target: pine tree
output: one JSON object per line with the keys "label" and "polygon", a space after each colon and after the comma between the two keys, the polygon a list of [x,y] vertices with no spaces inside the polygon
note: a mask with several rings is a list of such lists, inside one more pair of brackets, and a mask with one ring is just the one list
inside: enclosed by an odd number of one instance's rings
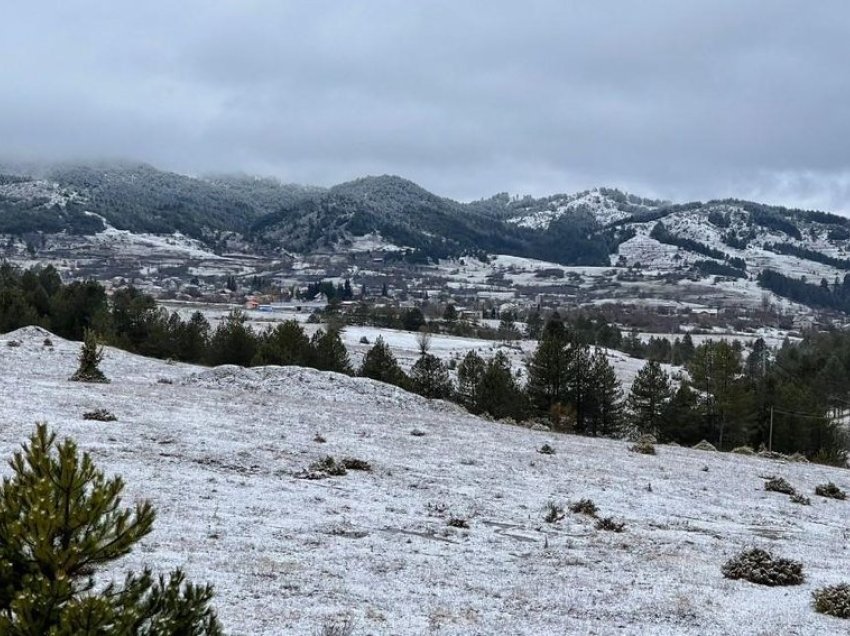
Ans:
{"label": "pine tree", "polygon": [[741,353],[725,340],[715,342],[711,340],[697,347],[687,367],[695,388],[706,396],[702,402],[703,409],[709,422],[716,432],[714,438],[718,447],[724,447],[726,436],[739,440],[746,437],[747,406],[740,393],[740,385],[736,381],[742,372]]}
{"label": "pine tree", "polygon": [[480,385],[487,366],[485,362],[474,350],[470,350],[464,357],[458,367],[457,373],[458,379],[458,396],[461,403],[469,410],[474,413],[480,413],[478,406]]}
{"label": "pine tree", "polygon": [[248,367],[252,362],[257,350],[257,338],[254,332],[247,324],[247,316],[241,310],[234,310],[217,327],[211,339],[209,348],[210,364],[215,365],[233,364]]}
{"label": "pine tree", "polygon": [[349,375],[353,373],[347,351],[341,339],[339,330],[330,328],[326,331],[320,329],[313,336],[311,340],[313,351],[315,368],[326,371],[331,371]]}
{"label": "pine tree", "polygon": [[549,413],[552,406],[559,403],[564,405],[567,400],[567,388],[570,359],[567,338],[560,323],[549,322],[535,352],[528,364],[528,380],[526,388],[530,403],[534,409],[541,413]]}
{"label": "pine tree", "polygon": [[79,358],[79,368],[71,378],[72,381],[97,383],[108,383],[109,381],[100,369],[99,366],[103,358],[103,349],[99,347],[97,341],[94,331],[87,329],[84,333],[84,339]]}
{"label": "pine tree", "polygon": [[382,337],[378,336],[374,344],[365,355],[359,372],[361,376],[402,387],[406,387],[409,383],[406,375],[399,365],[391,350]]}
{"label": "pine tree", "polygon": [[662,419],[665,407],[671,396],[671,389],[669,377],[657,361],[648,361],[638,373],[632,386],[628,401],[629,409],[633,419],[631,424],[639,433],[657,435]]}
{"label": "pine tree", "polygon": [[526,320],[527,333],[528,337],[534,339],[538,338],[543,327],[543,320],[538,309],[534,309],[528,316]]}
{"label": "pine tree", "polygon": [[591,358],[591,381],[590,402],[588,406],[589,432],[593,435],[613,435],[621,429],[623,412],[623,393],[621,385],[604,351],[598,349]]}
{"label": "pine tree", "polygon": [[566,404],[572,407],[575,417],[575,424],[576,430],[583,433],[590,432],[591,428],[593,392],[593,379],[592,366],[589,347],[585,345],[572,345],[565,349],[568,359],[566,378]]}
{"label": "pine tree", "polygon": [[308,338],[300,324],[294,320],[288,320],[279,324],[273,329],[263,334],[256,354],[253,363],[257,365],[270,365],[287,366],[292,365],[309,367],[314,363],[313,349]]}
{"label": "pine tree", "polygon": [[0,485],[0,633],[9,636],[97,636],[113,634],[132,636],[217,636],[222,633],[211,605],[212,589],[188,584],[179,570],[155,580],[150,571],[127,575],[122,586],[111,582],[104,586],[94,574],[129,553],[137,542],[151,532],[155,514],[149,502],[138,503],[133,510],[121,508],[121,494],[125,483],[118,477],[106,479],[85,452],[81,457],[74,442],[68,439],[58,445],[45,425],[39,425],[27,445],[11,459],[12,475]]}
{"label": "pine tree", "polygon": [[519,420],[523,419],[525,412],[523,396],[511,371],[511,365],[506,355],[500,351],[487,364],[479,382],[476,408],[480,412],[488,413],[495,418],[500,419],[508,417]]}
{"label": "pine tree", "polygon": [[684,445],[691,446],[709,437],[710,435],[703,419],[698,412],[698,397],[687,382],[682,382],[664,408],[657,432],[658,439],[662,442],[676,442]]}
{"label": "pine tree", "polygon": [[447,366],[438,358],[432,354],[426,352],[422,354],[412,367],[410,377],[414,391],[427,398],[436,399],[444,399],[449,397],[454,391]]}

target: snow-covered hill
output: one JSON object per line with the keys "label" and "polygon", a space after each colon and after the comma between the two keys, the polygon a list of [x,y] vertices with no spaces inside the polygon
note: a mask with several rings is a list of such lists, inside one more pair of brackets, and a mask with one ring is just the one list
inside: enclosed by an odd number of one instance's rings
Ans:
{"label": "snow-covered hill", "polygon": [[[850,488],[848,471],[661,446],[656,457],[630,453],[625,442],[555,435],[481,420],[445,403],[434,403],[375,382],[298,368],[206,369],[151,360],[109,349],[103,366],[111,385],[69,383],[79,347],[32,327],[0,337],[0,456],[9,456],[41,420],[78,440],[108,474],[121,473],[128,483],[127,502],[150,497],[159,513],[154,531],[120,567],[186,568],[193,580],[213,582],[221,620],[231,634],[305,634],[346,615],[354,619],[354,634],[846,634],[847,622],[818,615],[810,607],[812,589],[846,579],[850,566],[847,548],[847,503],[812,496],[814,485],[830,480]],[[720,568],[727,558],[752,545],[804,562],[805,584],[791,588],[766,588],[722,578]],[[591,520],[571,513],[554,525],[542,521],[549,501],[565,504],[583,497],[593,498],[602,513],[626,523],[623,534],[596,530]],[[295,475],[328,454],[367,460],[374,469],[312,482]],[[800,506],[762,488],[767,475],[781,475],[812,497],[812,506]],[[119,417],[112,423],[84,421],[82,413],[104,407]],[[555,446],[555,456],[537,453],[543,442]],[[466,520],[468,529],[449,526],[451,518]]]}

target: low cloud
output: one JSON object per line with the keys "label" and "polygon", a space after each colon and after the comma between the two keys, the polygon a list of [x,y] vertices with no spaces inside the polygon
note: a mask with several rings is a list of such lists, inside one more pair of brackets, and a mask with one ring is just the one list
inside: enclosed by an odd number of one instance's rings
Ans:
{"label": "low cloud", "polygon": [[242,171],[272,174],[284,180],[327,185],[366,174],[399,173],[443,195],[471,199],[499,192],[542,194],[606,185],[679,201],[734,196],[850,212],[847,104],[850,100],[850,78],[845,68],[850,51],[850,5],[832,0],[806,4],[784,0],[663,2],[448,2],[408,3],[374,0],[367,3],[251,1],[113,4],[82,0],[74,3],[42,2],[12,4],[0,24],[1,81],[0,128],[4,155],[19,158],[131,157],[183,172]]}

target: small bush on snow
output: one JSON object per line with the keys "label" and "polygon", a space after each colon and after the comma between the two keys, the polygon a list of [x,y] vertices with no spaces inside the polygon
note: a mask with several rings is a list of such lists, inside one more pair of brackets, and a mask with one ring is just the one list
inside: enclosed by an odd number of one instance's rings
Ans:
{"label": "small bush on snow", "polygon": [[804,580],[801,563],[787,559],[775,558],[765,550],[755,548],[742,552],[722,566],[722,572],[725,577],[731,579],[743,579],[757,584],[771,586],[784,586],[801,584]]}
{"label": "small bush on snow", "polygon": [[578,501],[570,505],[569,510],[576,514],[583,514],[588,516],[595,517],[598,511],[598,508],[592,500],[586,498]]}
{"label": "small bush on snow", "polygon": [[797,493],[791,495],[790,500],[794,503],[805,505],[810,505],[811,502],[809,498]]}
{"label": "small bush on snow", "polygon": [[691,448],[698,450],[716,452],[717,448],[712,444],[705,440],[703,440],[696,444]]}
{"label": "small bush on snow", "polygon": [[823,497],[841,500],[846,499],[846,493],[833,483],[829,482],[827,483],[816,486],[815,491],[816,495]]}
{"label": "small bush on snow", "polygon": [[539,448],[538,453],[550,455],[554,455],[556,451],[550,444],[546,443]]}
{"label": "small bush on snow", "polygon": [[772,477],[766,481],[763,488],[767,491],[777,492],[790,495],[796,494],[795,490],[783,477]]}
{"label": "small bush on snow", "polygon": [[544,521],[548,523],[555,523],[564,518],[565,514],[563,508],[559,505],[552,501],[547,503],[547,511],[544,517]]}
{"label": "small bush on snow", "polygon": [[341,462],[345,469],[352,470],[371,472],[372,468],[370,463],[368,461],[356,458],[346,457]]}
{"label": "small bush on snow", "polygon": [[824,587],[816,590],[813,593],[815,610],[820,613],[844,619],[850,619],[850,585],[843,583],[837,585]]}
{"label": "small bush on snow", "polygon": [[611,517],[607,517],[598,520],[596,524],[596,529],[601,530],[610,531],[619,533],[624,531],[625,527],[625,523],[616,521]]}
{"label": "small bush on snow", "polygon": [[640,438],[636,443],[631,446],[629,450],[633,452],[641,454],[654,455],[656,454],[656,449],[653,443],[647,440],[648,439]]}
{"label": "small bush on snow", "polygon": [[101,408],[83,414],[83,419],[95,421],[108,422],[116,421],[117,417],[106,409]]}
{"label": "small bush on snow", "polygon": [[350,618],[344,618],[330,621],[323,624],[322,627],[315,631],[313,636],[351,636],[354,631],[354,621]]}
{"label": "small bush on snow", "polygon": [[756,454],[754,448],[744,445],[746,446],[740,446],[732,449],[732,453],[745,455],[752,456]]}

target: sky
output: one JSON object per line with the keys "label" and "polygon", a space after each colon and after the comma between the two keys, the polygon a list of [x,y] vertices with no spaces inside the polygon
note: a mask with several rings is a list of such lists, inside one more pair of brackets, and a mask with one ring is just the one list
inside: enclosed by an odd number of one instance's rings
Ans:
{"label": "sky", "polygon": [[275,176],[286,182],[328,185],[371,174],[398,174],[442,195],[468,201],[501,192],[540,195],[606,186],[680,202],[734,196],[785,205],[850,213],[850,4],[843,0],[794,1],[778,0],[451,0],[303,0],[144,0],[30,0],[7,4],[0,27],[0,155],[6,160],[70,160],[131,159],[187,174],[234,172]]}

